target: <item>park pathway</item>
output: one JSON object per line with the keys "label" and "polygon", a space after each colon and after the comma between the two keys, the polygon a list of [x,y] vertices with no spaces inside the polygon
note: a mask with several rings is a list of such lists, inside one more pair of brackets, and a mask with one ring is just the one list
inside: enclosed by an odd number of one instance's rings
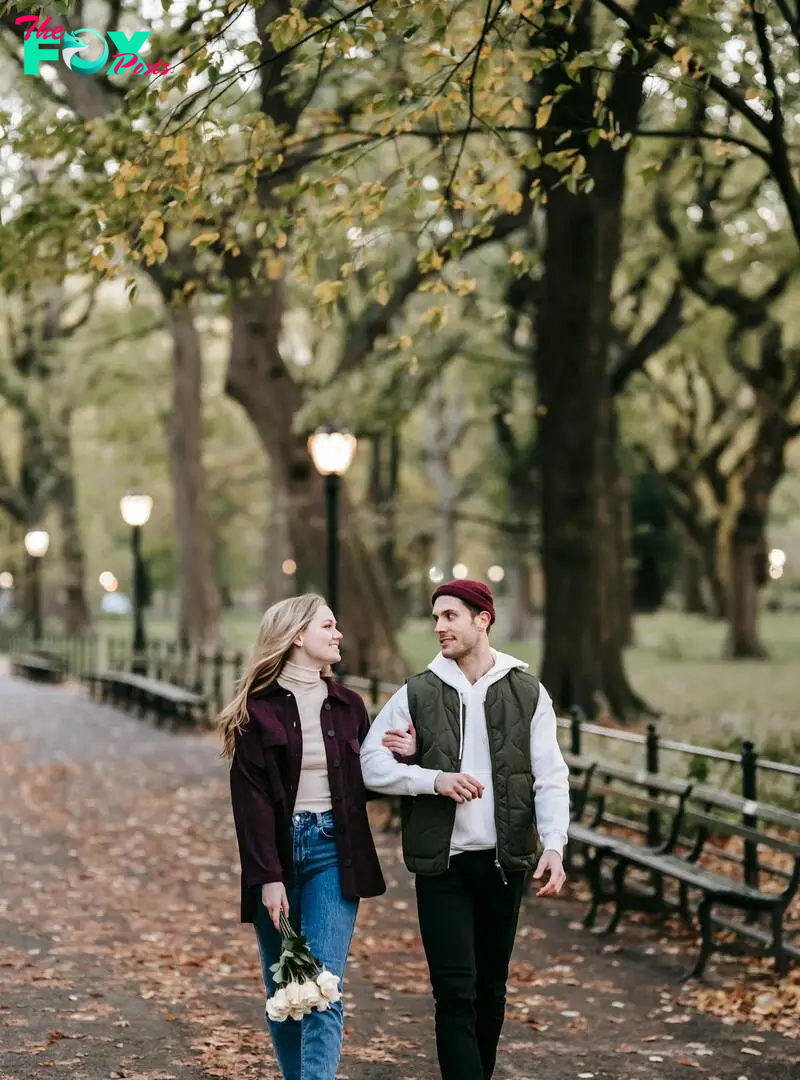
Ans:
{"label": "park pathway", "polygon": [[[33,686],[0,675],[0,1080],[63,1077],[67,1080],[278,1080],[262,1024],[263,1006],[252,930],[238,923],[238,867],[228,803],[226,771],[212,735],[176,735],[88,700],[79,689]],[[497,1080],[666,1080],[694,1076],[712,1080],[788,1080],[800,1076],[800,1041],[736,1021],[737,1001],[756,995],[763,1015],[769,1017],[776,986],[740,961],[714,966],[705,999],[731,1014],[725,1018],[698,1011],[676,982],[694,942],[676,929],[633,920],[612,943],[579,929],[579,886],[563,900],[526,903],[512,974],[509,1019],[503,1039]],[[389,889],[385,897],[363,904],[347,983],[347,1044],[339,1076],[344,1080],[436,1080],[431,1006],[421,949],[415,929],[412,891],[393,835],[378,834]]]}

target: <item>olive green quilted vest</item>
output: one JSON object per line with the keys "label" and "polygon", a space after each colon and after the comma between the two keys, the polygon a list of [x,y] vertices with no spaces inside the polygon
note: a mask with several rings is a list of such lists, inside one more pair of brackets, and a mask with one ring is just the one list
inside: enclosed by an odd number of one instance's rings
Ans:
{"label": "olive green quilted vest", "polygon": [[[499,863],[506,870],[534,868],[542,849],[535,822],[534,791],[530,751],[530,730],[539,695],[539,683],[536,677],[519,669],[512,669],[506,676],[491,685],[486,696],[485,711],[492,767]],[[460,741],[461,705],[459,693],[429,670],[408,679],[407,686],[410,712],[417,734],[417,763],[425,768],[448,772],[461,772],[459,756]],[[402,808],[402,834],[404,861],[411,872],[426,875],[442,874],[447,868],[457,805],[452,799],[436,795],[404,796]]]}

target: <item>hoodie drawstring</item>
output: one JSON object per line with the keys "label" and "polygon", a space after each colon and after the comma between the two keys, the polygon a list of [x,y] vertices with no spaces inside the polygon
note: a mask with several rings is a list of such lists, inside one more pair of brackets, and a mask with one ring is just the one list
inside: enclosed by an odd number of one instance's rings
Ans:
{"label": "hoodie drawstring", "polygon": [[460,738],[458,758],[460,769],[462,764],[465,732],[465,703],[463,695],[459,691],[459,730]]}

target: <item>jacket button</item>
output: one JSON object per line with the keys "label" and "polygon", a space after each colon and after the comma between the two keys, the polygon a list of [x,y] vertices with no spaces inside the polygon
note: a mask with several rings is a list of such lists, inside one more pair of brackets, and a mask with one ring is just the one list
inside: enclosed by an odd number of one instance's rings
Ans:
{"label": "jacket button", "polygon": [[350,867],[352,864],[352,859],[348,857],[344,860],[345,866]]}
{"label": "jacket button", "polygon": [[339,759],[335,759],[333,763],[333,766],[337,768],[340,767],[340,761]]}
{"label": "jacket button", "polygon": [[338,794],[334,796],[334,801],[338,803],[343,801],[342,800],[342,795]]}
{"label": "jacket button", "polygon": [[331,705],[330,704],[327,700],[324,704],[324,708],[327,710],[329,710],[331,709]]}
{"label": "jacket button", "polygon": [[330,737],[334,737],[335,735],[335,730],[333,729],[329,729],[326,734]]}

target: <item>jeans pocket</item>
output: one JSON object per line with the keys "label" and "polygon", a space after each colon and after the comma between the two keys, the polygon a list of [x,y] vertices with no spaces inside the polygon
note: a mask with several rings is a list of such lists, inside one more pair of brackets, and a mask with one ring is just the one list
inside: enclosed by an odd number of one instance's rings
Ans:
{"label": "jeans pocket", "polygon": [[322,839],[331,840],[335,839],[335,826],[332,820],[326,818],[319,826],[319,834]]}

